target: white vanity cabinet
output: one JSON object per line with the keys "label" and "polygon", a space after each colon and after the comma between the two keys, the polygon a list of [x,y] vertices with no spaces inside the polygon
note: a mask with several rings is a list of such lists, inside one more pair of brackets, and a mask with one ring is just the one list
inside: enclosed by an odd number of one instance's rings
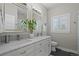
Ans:
{"label": "white vanity cabinet", "polygon": [[16,49],[12,51],[5,53],[4,56],[26,56],[30,54],[31,52],[32,54],[34,50],[34,46],[32,45],[28,45],[30,46],[21,47],[23,48]]}
{"label": "white vanity cabinet", "polygon": [[[47,39],[43,39],[39,41],[33,43],[25,46],[18,49],[16,49],[12,51],[8,52],[2,55],[5,56],[48,56],[50,54],[51,50],[51,42],[50,38],[45,38]],[[38,40],[38,39],[37,38],[37,40]]]}

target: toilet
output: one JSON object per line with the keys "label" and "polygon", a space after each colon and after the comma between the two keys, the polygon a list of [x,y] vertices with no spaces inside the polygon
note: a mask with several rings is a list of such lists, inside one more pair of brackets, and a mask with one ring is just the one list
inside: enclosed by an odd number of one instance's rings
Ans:
{"label": "toilet", "polygon": [[58,44],[57,42],[53,41],[51,43],[51,50],[54,52],[56,52],[56,48]]}

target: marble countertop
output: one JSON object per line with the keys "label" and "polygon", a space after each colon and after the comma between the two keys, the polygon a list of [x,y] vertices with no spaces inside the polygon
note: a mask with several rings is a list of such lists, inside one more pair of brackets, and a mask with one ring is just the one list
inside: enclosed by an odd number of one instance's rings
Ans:
{"label": "marble countertop", "polygon": [[39,37],[35,37],[32,39],[27,38],[29,39],[23,39],[15,41],[12,41],[12,42],[1,45],[0,46],[0,55],[1,55],[8,52],[16,49],[21,48],[23,47],[31,44],[39,41],[50,37],[51,36],[41,36]]}

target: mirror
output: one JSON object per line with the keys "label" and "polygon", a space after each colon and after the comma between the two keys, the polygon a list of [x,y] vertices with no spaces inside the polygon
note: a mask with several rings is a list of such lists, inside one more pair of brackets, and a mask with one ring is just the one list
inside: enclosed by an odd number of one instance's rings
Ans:
{"label": "mirror", "polygon": [[27,9],[25,8],[17,7],[17,28],[22,31],[26,31],[27,29],[28,28],[24,27],[22,22],[20,21],[28,19],[27,18]]}
{"label": "mirror", "polygon": [[15,5],[8,3],[6,3],[5,6],[5,17],[4,26],[4,30],[7,31],[15,31],[16,30],[16,26],[17,16],[17,9]]}
{"label": "mirror", "polygon": [[[25,7],[24,6],[22,6],[22,4],[18,3],[17,4],[7,3],[5,4],[5,21],[4,21],[4,29],[5,29],[5,31],[9,31],[10,32],[10,31],[24,31],[24,27],[22,26],[22,24],[21,24],[21,20],[23,20],[27,18],[27,9],[25,8],[26,6]],[[23,8],[24,7],[24,8]]]}
{"label": "mirror", "polygon": [[42,32],[42,24],[41,13],[40,13],[34,9],[32,9],[33,13],[33,16],[31,17],[35,18],[37,24],[36,28],[35,33],[41,34]]}
{"label": "mirror", "polygon": [[3,5],[4,4],[0,3],[0,33],[4,32],[3,31],[3,14],[2,16],[3,9]]}

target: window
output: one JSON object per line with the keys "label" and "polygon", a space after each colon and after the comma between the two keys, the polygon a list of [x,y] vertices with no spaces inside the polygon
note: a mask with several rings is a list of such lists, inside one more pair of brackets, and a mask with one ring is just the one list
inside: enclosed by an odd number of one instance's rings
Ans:
{"label": "window", "polygon": [[51,32],[56,33],[69,33],[70,31],[70,14],[63,14],[65,15],[54,16],[51,20]]}

